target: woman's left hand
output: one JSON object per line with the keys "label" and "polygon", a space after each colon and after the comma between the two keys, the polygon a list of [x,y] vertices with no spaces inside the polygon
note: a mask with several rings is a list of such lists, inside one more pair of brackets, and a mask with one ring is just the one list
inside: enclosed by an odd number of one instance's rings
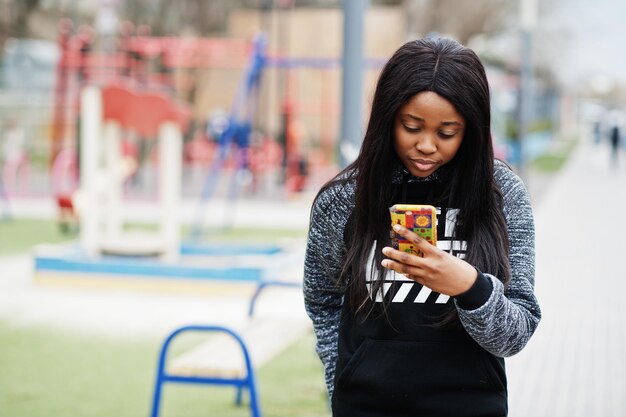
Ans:
{"label": "woman's left hand", "polygon": [[478,272],[473,266],[461,259],[437,248],[413,232],[400,225],[394,225],[394,231],[414,244],[416,249],[422,252],[423,256],[404,252],[388,247],[383,248],[383,254],[389,258],[382,261],[382,266],[404,275],[413,280],[428,287],[436,292],[451,296],[456,296],[469,290],[477,279]]}

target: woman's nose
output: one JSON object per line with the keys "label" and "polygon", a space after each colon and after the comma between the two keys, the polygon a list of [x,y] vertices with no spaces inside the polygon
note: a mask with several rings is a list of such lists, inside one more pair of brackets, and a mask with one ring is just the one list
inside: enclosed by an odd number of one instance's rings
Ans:
{"label": "woman's nose", "polygon": [[436,143],[435,139],[431,135],[427,134],[421,137],[416,144],[416,147],[419,152],[426,154],[431,154],[437,151]]}

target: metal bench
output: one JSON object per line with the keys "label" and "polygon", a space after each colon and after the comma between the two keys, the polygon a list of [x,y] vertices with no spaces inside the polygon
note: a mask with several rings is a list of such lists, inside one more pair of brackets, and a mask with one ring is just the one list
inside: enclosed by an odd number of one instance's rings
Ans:
{"label": "metal bench", "polygon": [[[247,392],[249,396],[249,406],[252,417],[262,417],[256,382],[255,370],[276,356],[311,329],[310,322],[300,319],[253,318],[254,307],[261,292],[269,286],[276,285],[294,287],[299,285],[288,283],[265,282],[258,285],[249,305],[249,320],[239,329],[218,325],[190,325],[177,328],[168,335],[162,345],[158,361],[158,366],[154,391],[151,416],[155,417],[159,415],[163,383],[224,385],[236,387],[236,404],[241,406],[243,393]],[[180,355],[170,358],[170,345],[182,334],[193,333],[215,333],[212,337]]]}

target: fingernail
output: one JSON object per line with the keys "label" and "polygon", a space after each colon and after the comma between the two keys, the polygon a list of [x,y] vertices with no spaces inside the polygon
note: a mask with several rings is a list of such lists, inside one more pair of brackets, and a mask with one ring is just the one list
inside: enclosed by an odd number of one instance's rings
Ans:
{"label": "fingernail", "polygon": [[402,228],[402,226],[398,224],[395,224],[393,227],[394,230],[396,231],[400,231]]}
{"label": "fingernail", "polygon": [[386,255],[389,253],[389,249],[388,247],[384,247],[382,250],[382,253]]}
{"label": "fingernail", "polygon": [[390,264],[391,263],[387,260],[383,260],[381,263],[382,266],[384,267],[388,267]]}

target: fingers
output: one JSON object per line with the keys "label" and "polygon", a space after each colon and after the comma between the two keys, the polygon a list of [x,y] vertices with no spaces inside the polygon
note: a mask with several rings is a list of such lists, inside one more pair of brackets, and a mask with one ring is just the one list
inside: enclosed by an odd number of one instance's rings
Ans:
{"label": "fingers", "polygon": [[382,266],[386,268],[407,276],[408,277],[414,279],[413,276],[420,276],[423,274],[422,263],[425,261],[420,257],[414,254],[408,253],[394,249],[390,247],[384,247],[382,253],[389,258],[382,261]]}
{"label": "fingers", "polygon": [[435,247],[426,240],[421,237],[412,231],[403,226],[399,224],[395,224],[392,229],[398,234],[402,236],[415,245],[415,247],[425,253],[430,253]]}
{"label": "fingers", "polygon": [[397,224],[393,226],[395,232],[403,237],[413,244],[413,251],[410,253],[387,247],[383,248],[382,253],[389,258],[382,261],[382,266],[415,280],[424,275],[426,269],[428,269],[428,261],[422,256],[437,258],[437,248],[415,233],[401,225]]}
{"label": "fingers", "polygon": [[382,261],[382,266],[386,268],[406,276],[411,279],[415,279],[423,274],[423,270],[418,266],[411,265],[404,263],[395,261],[391,259],[386,259]]}
{"label": "fingers", "polygon": [[383,248],[382,253],[389,258],[382,261],[382,266],[413,279],[423,276],[427,267],[427,262],[422,255],[429,256],[433,256],[437,249],[426,240],[410,230],[400,225],[394,225],[394,231],[412,243],[414,247],[414,251],[410,253],[402,251],[389,247]]}

